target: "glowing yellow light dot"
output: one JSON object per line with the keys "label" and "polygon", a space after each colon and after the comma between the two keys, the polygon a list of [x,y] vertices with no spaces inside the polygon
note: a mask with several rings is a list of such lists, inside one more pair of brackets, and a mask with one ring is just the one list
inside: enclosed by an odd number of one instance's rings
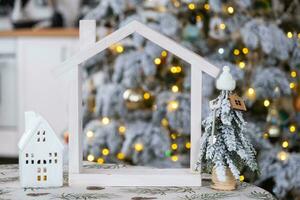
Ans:
{"label": "glowing yellow light dot", "polygon": [[185,145],[186,148],[189,149],[191,148],[191,143],[189,142],[188,141]]}
{"label": "glowing yellow light dot", "polygon": [[171,73],[177,73],[177,68],[174,66],[170,68]]}
{"label": "glowing yellow light dot", "polygon": [[249,88],[247,92],[248,92],[249,95],[254,95],[255,94],[255,90],[253,88]]}
{"label": "glowing yellow light dot", "polygon": [[136,143],[134,146],[135,150],[139,152],[143,150],[143,145],[140,143]]}
{"label": "glowing yellow light dot", "polygon": [[296,84],[293,82],[292,81],[289,85],[289,86],[291,89],[295,88]]}
{"label": "glowing yellow light dot", "polygon": [[161,121],[161,124],[165,127],[169,125],[168,120],[165,118],[164,117]]}
{"label": "glowing yellow light dot", "polygon": [[296,131],[296,126],[295,125],[291,125],[289,128],[289,130],[292,134],[293,133]]}
{"label": "glowing yellow light dot", "polygon": [[102,120],[101,120],[104,125],[106,125],[110,123],[110,119],[107,117],[103,117]]}
{"label": "glowing yellow light dot", "polygon": [[97,161],[98,164],[102,164],[106,161],[102,158],[98,158]]}
{"label": "glowing yellow light dot", "polygon": [[109,150],[110,149],[105,148],[102,150],[102,154],[105,156],[106,156],[110,153]]}
{"label": "glowing yellow light dot", "polygon": [[224,30],[226,27],[227,26],[223,23],[222,23],[219,25],[220,29]]}
{"label": "glowing yellow light dot", "polygon": [[178,86],[174,85],[173,85],[171,89],[173,93],[174,92],[175,93],[179,91],[179,90]]}
{"label": "glowing yellow light dot", "polygon": [[178,145],[174,143],[171,145],[172,150],[176,150],[178,147]]}
{"label": "glowing yellow light dot", "polygon": [[263,136],[264,140],[265,139],[269,138],[269,134],[268,133],[264,133]]}
{"label": "glowing yellow light dot", "polygon": [[180,73],[182,70],[183,69],[179,66],[172,66],[170,69],[171,73]]}
{"label": "glowing yellow light dot", "polygon": [[242,175],[240,175],[240,178],[239,178],[242,183],[245,179],[246,178]]}
{"label": "glowing yellow light dot", "polygon": [[94,136],[94,133],[91,131],[87,131],[86,135],[89,139],[90,138]]}
{"label": "glowing yellow light dot", "polygon": [[145,100],[146,98],[146,100],[150,98],[150,94],[147,92],[145,92],[143,96]]}
{"label": "glowing yellow light dot", "polygon": [[229,14],[233,14],[234,12],[234,8],[230,6],[227,8],[227,10]]}
{"label": "glowing yellow light dot", "polygon": [[121,160],[125,159],[125,154],[121,152],[120,151],[117,155],[117,157],[120,161]]}
{"label": "glowing yellow light dot", "polygon": [[190,3],[189,5],[188,3],[188,7],[190,10],[194,10],[196,7],[196,5],[194,3]]}
{"label": "glowing yellow light dot", "polygon": [[287,148],[289,145],[288,141],[283,141],[282,146],[283,148]]}
{"label": "glowing yellow light dot", "polygon": [[202,17],[199,15],[196,16],[196,21],[199,22],[202,20]]}
{"label": "glowing yellow light dot", "polygon": [[288,38],[292,38],[293,37],[293,33],[292,32],[288,32],[287,35]]}
{"label": "glowing yellow light dot", "polygon": [[298,39],[300,39],[300,33],[298,33]]}
{"label": "glowing yellow light dot", "polygon": [[179,102],[177,101],[171,101],[169,102],[167,107],[168,111],[175,111],[179,106]]}
{"label": "glowing yellow light dot", "polygon": [[250,89],[249,87],[246,93],[247,100],[248,99],[252,101],[254,101],[256,97],[256,93],[254,89],[250,87]]}
{"label": "glowing yellow light dot", "polygon": [[265,107],[268,107],[270,105],[270,101],[267,99],[263,101],[265,102],[263,103]]}
{"label": "glowing yellow light dot", "polygon": [[171,155],[171,160],[175,162],[178,161],[178,156],[174,155],[172,157]]}
{"label": "glowing yellow light dot", "polygon": [[116,48],[116,52],[118,53],[122,53],[124,51],[124,47],[120,45],[117,45]]}
{"label": "glowing yellow light dot", "polygon": [[177,137],[175,133],[172,133],[171,136],[171,137],[174,141]]}
{"label": "glowing yellow light dot", "polygon": [[91,155],[91,154],[87,156],[87,160],[91,162],[95,160],[93,159],[95,159],[93,155]]}
{"label": "glowing yellow light dot", "polygon": [[281,161],[285,161],[288,157],[288,153],[284,151],[280,151],[282,152],[279,152],[277,156],[279,160],[280,159]]}
{"label": "glowing yellow light dot", "polygon": [[167,51],[162,51],[161,54],[162,57],[166,57],[167,55]]}
{"label": "glowing yellow light dot", "polygon": [[237,49],[234,49],[233,54],[235,55],[239,55],[240,53],[241,52]]}
{"label": "glowing yellow light dot", "polygon": [[177,66],[176,69],[177,69],[177,73],[180,73],[182,70],[183,69],[179,66]]}
{"label": "glowing yellow light dot", "polygon": [[242,51],[244,54],[248,54],[249,53],[249,49],[245,47],[245,48],[242,49]]}
{"label": "glowing yellow light dot", "polygon": [[161,59],[159,58],[155,58],[154,61],[155,64],[157,65],[161,64]]}
{"label": "glowing yellow light dot", "polygon": [[245,67],[245,62],[241,61],[240,63],[239,61],[239,67],[242,69],[246,68]]}
{"label": "glowing yellow light dot", "polygon": [[119,126],[118,130],[121,135],[125,133],[126,131],[126,127],[124,126]]}
{"label": "glowing yellow light dot", "polygon": [[296,71],[292,71],[291,73],[291,77],[295,78],[297,76],[297,72]]}
{"label": "glowing yellow light dot", "polygon": [[207,3],[204,4],[204,9],[209,10],[210,9],[210,5]]}

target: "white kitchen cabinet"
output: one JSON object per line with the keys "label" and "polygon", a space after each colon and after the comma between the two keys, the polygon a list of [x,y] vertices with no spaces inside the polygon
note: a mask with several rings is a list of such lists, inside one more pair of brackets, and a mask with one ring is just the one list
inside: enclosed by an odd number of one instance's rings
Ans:
{"label": "white kitchen cabinet", "polygon": [[17,96],[16,87],[17,89],[16,82],[17,73],[16,66],[16,62],[15,55],[11,53],[6,53],[8,54],[0,54],[0,127],[7,128],[13,128],[17,126],[17,103],[16,94]]}
{"label": "white kitchen cabinet", "polygon": [[0,156],[17,156],[17,143],[24,130],[24,112],[28,110],[32,110],[39,113],[54,127],[55,131],[58,135],[62,135],[63,131],[67,129],[67,121],[68,107],[67,102],[69,94],[67,82],[60,78],[54,76],[53,71],[61,62],[70,56],[75,52],[77,44],[77,31],[65,35],[63,31],[61,35],[58,33],[52,34],[48,32],[43,32],[39,34],[35,32],[31,37],[30,33],[2,36],[0,35],[0,139]]}

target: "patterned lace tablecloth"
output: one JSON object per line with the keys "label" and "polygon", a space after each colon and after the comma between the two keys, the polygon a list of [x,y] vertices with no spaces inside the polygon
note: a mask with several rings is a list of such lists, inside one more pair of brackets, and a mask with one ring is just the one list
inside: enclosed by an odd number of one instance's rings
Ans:
{"label": "patterned lace tablecloth", "polygon": [[[31,200],[29,199],[40,200],[54,199],[65,200],[90,200],[99,199],[108,200],[112,199],[117,200],[154,200],[158,199],[169,200],[218,200],[222,199],[233,200],[270,200],[275,199],[271,194],[260,188],[247,183],[239,183],[237,190],[228,192],[222,191],[217,191],[210,188],[210,180],[204,179],[202,187],[96,187],[92,186],[78,187],[68,187],[67,172],[64,173],[64,186],[60,188],[41,188],[37,189],[27,188],[21,188],[19,184],[18,171],[18,165],[0,165],[0,200],[9,200],[13,199],[20,200]],[[90,164],[88,168],[94,168]]]}

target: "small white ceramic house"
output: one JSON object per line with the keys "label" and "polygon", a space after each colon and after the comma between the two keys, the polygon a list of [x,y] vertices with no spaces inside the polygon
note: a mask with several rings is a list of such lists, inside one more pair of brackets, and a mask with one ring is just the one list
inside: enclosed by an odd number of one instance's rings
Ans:
{"label": "small white ceramic house", "polygon": [[62,186],[63,182],[63,146],[53,130],[45,119],[37,113],[31,111],[25,113],[25,131],[23,135],[18,144],[19,150],[19,162],[20,182],[22,187],[51,187]]}
{"label": "small white ceramic house", "polygon": [[[70,86],[69,121],[69,185],[87,185],[110,186],[201,186],[201,177],[200,172],[195,172],[195,165],[198,157],[201,134],[202,72],[206,73],[215,78],[219,74],[219,69],[200,56],[182,46],[173,40],[137,21],[132,21],[109,35],[96,42],[96,24],[95,20],[80,20],[80,49],[78,53],[63,63],[56,69],[56,74],[59,75],[70,70],[70,78],[71,76]],[[171,53],[183,60],[191,65],[191,144],[190,169],[144,169],[136,168],[114,169],[86,169],[82,167],[83,158],[82,149],[83,142],[82,135],[82,63],[125,38],[134,33],[136,33],[151,41]]]}

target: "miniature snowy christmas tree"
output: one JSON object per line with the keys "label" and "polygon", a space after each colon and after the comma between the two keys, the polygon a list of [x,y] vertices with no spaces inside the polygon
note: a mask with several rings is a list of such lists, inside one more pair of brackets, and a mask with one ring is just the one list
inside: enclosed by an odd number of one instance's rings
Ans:
{"label": "miniature snowy christmas tree", "polygon": [[240,170],[247,165],[252,171],[257,171],[258,168],[255,156],[256,152],[246,136],[245,135],[245,127],[246,123],[243,118],[241,110],[246,110],[244,103],[237,95],[232,94],[232,92],[235,88],[236,84],[230,73],[229,67],[225,66],[222,73],[216,83],[217,90],[221,90],[221,93],[218,98],[210,102],[210,107],[212,111],[207,118],[202,122],[205,130],[202,139],[201,151],[198,164],[202,163],[201,166],[203,171],[212,172],[212,180],[214,183],[213,188],[225,190],[230,190],[235,189],[236,181],[233,179],[238,179],[240,175]]}

